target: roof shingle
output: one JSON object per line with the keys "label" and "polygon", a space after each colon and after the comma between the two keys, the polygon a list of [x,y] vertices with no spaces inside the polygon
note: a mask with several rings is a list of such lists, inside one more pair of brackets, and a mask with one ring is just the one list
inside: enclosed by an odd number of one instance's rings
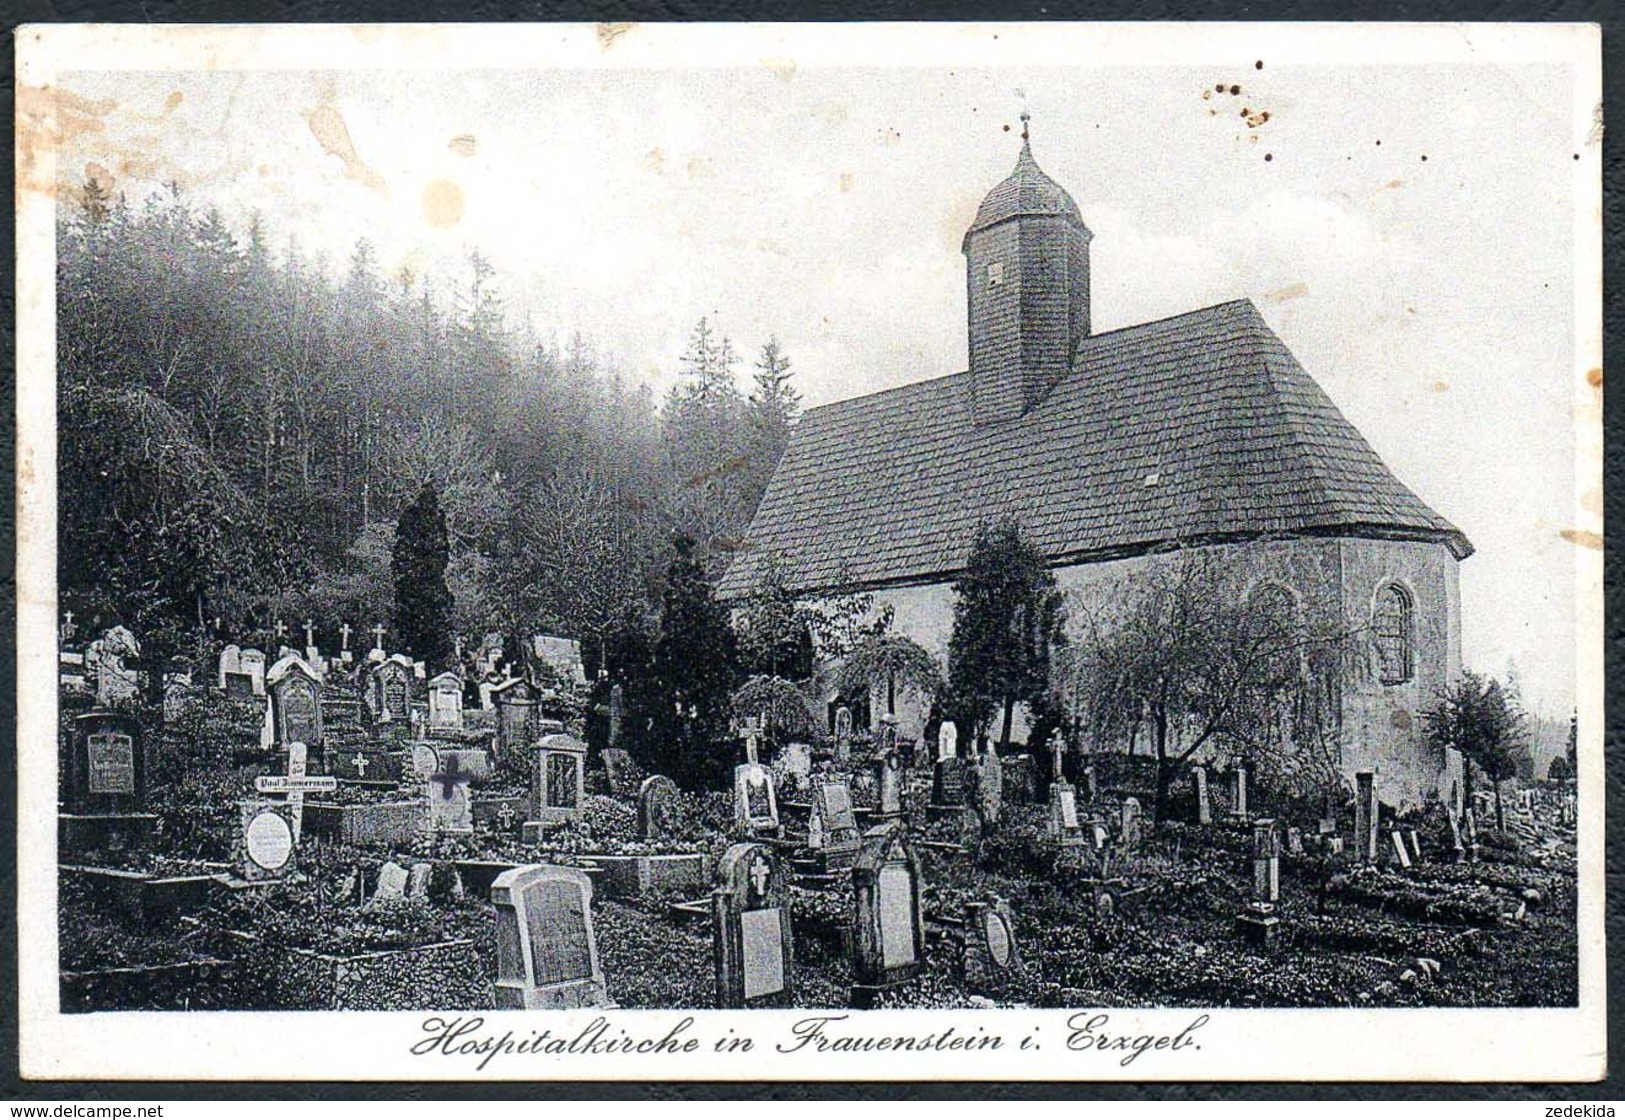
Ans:
{"label": "roof shingle", "polygon": [[1241,300],[1084,339],[1069,375],[1019,419],[981,428],[971,421],[969,374],[960,373],[811,409],[801,419],[755,515],[749,534],[718,588],[723,597],[739,596],[753,583],[756,557],[777,553],[793,586],[801,591],[942,580],[959,571],[979,520],[1008,511],[1054,563],[1127,554],[1164,544],[1276,534],[1389,535],[1446,542],[1460,558],[1472,552],[1465,537],[1397,480],[1248,302]]}

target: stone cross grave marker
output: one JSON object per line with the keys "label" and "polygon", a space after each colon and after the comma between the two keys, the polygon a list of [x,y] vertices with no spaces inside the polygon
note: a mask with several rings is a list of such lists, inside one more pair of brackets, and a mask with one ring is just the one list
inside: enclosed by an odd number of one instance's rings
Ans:
{"label": "stone cross grave marker", "polygon": [[444,730],[461,731],[463,727],[463,703],[462,680],[458,674],[449,671],[438,674],[428,682],[428,723],[431,730]]}
{"label": "stone cross grave marker", "polygon": [[768,832],[776,834],[781,826],[771,772],[759,764],[747,762],[735,768],[734,774],[736,827],[744,833],[751,834]]}
{"label": "stone cross grave marker", "polygon": [[343,655],[350,652],[349,645],[349,640],[353,631],[347,621],[342,623],[340,628],[341,642],[341,658],[346,661],[351,660]]}
{"label": "stone cross grave marker", "polygon": [[773,847],[749,842],[731,844],[718,867],[718,885],[712,894],[713,946],[717,1007],[742,1009],[753,1004],[792,1006],[794,998],[794,960],[789,887]]}
{"label": "stone cross grave marker", "polygon": [[966,902],[964,919],[963,968],[967,990],[977,993],[997,992],[1004,982],[1020,972],[1021,961],[1014,929],[1014,919],[1008,902],[996,895],[988,895],[984,899]]}
{"label": "stone cross grave marker", "polygon": [[872,1004],[874,992],[914,979],[923,965],[925,947],[920,864],[901,822],[890,822],[871,829],[865,836],[852,872],[855,901],[853,924],[853,999],[858,1007]]}
{"label": "stone cross grave marker", "polygon": [[498,1009],[546,1010],[611,1007],[598,957],[591,910],[592,886],[587,874],[577,869],[533,864],[501,873],[491,885],[491,899],[496,909],[498,963],[494,997]]}
{"label": "stone cross grave marker", "polygon": [[645,779],[641,785],[638,798],[639,836],[645,840],[671,839],[681,835],[685,828],[681,795],[675,783],[667,776],[656,774]]}
{"label": "stone cross grave marker", "polygon": [[337,780],[330,776],[307,776],[307,746],[301,742],[294,742],[287,745],[287,774],[283,776],[260,776],[255,779],[256,791],[263,794],[284,793],[295,844],[300,839],[302,828],[302,813],[305,794],[311,792],[331,792],[337,788]]}
{"label": "stone cross grave marker", "polygon": [[284,745],[296,742],[319,746],[323,741],[323,725],[321,709],[322,683],[311,667],[298,657],[280,659],[266,675],[274,717],[276,741]]}
{"label": "stone cross grave marker", "polygon": [[1355,832],[1356,858],[1363,863],[1373,863],[1377,861],[1378,849],[1379,805],[1374,783],[1375,774],[1371,771],[1358,771],[1356,775],[1356,817]]}
{"label": "stone cross grave marker", "polygon": [[1197,802],[1197,823],[1201,825],[1208,825],[1212,823],[1211,803],[1208,788],[1208,772],[1206,766],[1202,765],[1192,766],[1192,774]]}

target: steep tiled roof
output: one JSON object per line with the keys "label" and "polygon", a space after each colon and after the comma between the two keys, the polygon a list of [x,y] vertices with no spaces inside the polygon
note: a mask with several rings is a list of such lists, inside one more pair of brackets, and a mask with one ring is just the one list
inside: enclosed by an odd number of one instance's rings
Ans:
{"label": "steep tiled roof", "polygon": [[1462,558],[1472,551],[1464,536],[1399,482],[1247,301],[1242,300],[1087,338],[1078,350],[1072,372],[1018,420],[978,427],[971,422],[969,374],[961,373],[810,409],[797,425],[746,538],[718,589],[725,598],[748,590],[758,555],[777,553],[798,590],[944,579],[960,568],[979,519],[1010,511],[1054,563],[1128,554],[1173,541],[1223,540],[1265,534],[1336,533],[1444,541]]}
{"label": "steep tiled roof", "polygon": [[1032,156],[1029,145],[1024,141],[1017,163],[1011,174],[993,188],[984,199],[966,235],[1020,215],[1058,214],[1070,217],[1082,225],[1081,211],[1069,193],[1039,168]]}

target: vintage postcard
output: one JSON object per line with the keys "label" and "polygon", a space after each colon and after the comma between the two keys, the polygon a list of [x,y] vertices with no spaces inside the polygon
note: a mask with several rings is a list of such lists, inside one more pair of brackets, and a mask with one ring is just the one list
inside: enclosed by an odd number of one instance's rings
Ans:
{"label": "vintage postcard", "polygon": [[27,1078],[1592,1080],[1604,1075],[1600,33],[1590,25],[27,26],[17,33],[20,372],[18,376],[21,1056]]}

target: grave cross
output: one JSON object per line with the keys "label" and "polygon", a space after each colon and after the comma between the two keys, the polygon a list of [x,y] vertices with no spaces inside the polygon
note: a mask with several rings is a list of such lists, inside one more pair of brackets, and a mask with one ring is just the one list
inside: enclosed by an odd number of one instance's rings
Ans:
{"label": "grave cross", "polygon": [[314,637],[313,639],[314,627],[313,620],[307,619],[304,625],[304,630],[307,648],[314,646]]}
{"label": "grave cross", "polygon": [[375,625],[372,631],[375,638],[375,644],[374,648],[382,650],[382,639],[385,632],[385,627],[380,623]]}
{"label": "grave cross", "polygon": [[279,618],[276,622],[274,630],[275,635],[279,640],[286,636],[287,630],[285,622]]}
{"label": "grave cross", "polygon": [[340,630],[342,641],[341,650],[346,651],[349,649],[348,644],[349,638],[352,632],[352,629],[346,621],[341,625]]}
{"label": "grave cross", "polygon": [[768,879],[770,878],[771,872],[767,863],[759,854],[752,866],[749,874],[758,895],[762,895],[765,891]]}
{"label": "grave cross", "polygon": [[442,772],[433,776],[432,781],[439,783],[442,787],[442,797],[448,801],[456,795],[458,785],[468,782],[470,776],[460,771],[458,756],[453,753],[448,753]]}
{"label": "grave cross", "polygon": [[742,734],[745,742],[746,761],[754,766],[759,762],[759,752],[756,727],[753,720],[746,723]]}
{"label": "grave cross", "polygon": [[365,779],[365,769],[369,763],[364,753],[358,752],[351,761],[361,779]]}
{"label": "grave cross", "polygon": [[64,613],[63,632],[71,637],[74,630],[73,625],[74,615],[71,610]]}
{"label": "grave cross", "polygon": [[1052,779],[1056,782],[1061,782],[1063,777],[1062,758],[1062,743],[1057,737],[1052,744]]}
{"label": "grave cross", "polygon": [[286,776],[260,776],[255,779],[255,789],[261,793],[281,793],[285,795],[290,811],[294,841],[298,842],[301,830],[304,793],[309,792],[331,792],[337,788],[337,780],[332,777],[310,777],[306,775],[307,749],[304,743],[295,742],[288,745],[288,771]]}

